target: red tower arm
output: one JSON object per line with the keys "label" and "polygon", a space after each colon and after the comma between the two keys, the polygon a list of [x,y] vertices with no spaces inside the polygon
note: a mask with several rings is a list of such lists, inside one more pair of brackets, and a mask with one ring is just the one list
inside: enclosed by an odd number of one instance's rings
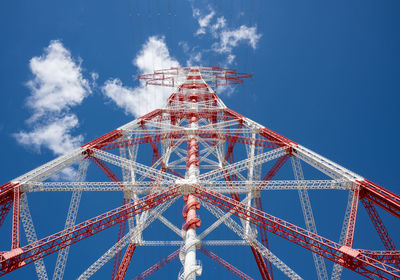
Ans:
{"label": "red tower arm", "polygon": [[130,243],[124,255],[122,262],[121,262],[115,277],[112,279],[117,280],[123,280],[124,278],[130,262],[134,252],[136,248],[136,244],[132,243]]}
{"label": "red tower arm", "polygon": [[348,268],[370,279],[400,279],[400,270],[365,254],[361,250],[357,250],[346,246],[341,246],[336,243],[311,232],[249,206],[225,196],[214,192],[206,188],[195,186],[195,191],[194,195],[207,202],[213,204],[226,211],[230,211],[235,215],[243,219],[247,219],[252,223],[288,240],[302,247],[307,249]]}
{"label": "red tower arm", "polygon": [[15,270],[20,267],[35,261],[68,246],[111,227],[152,208],[179,195],[177,192],[178,187],[174,186],[166,189],[162,192],[151,194],[137,201],[126,204],[96,217],[64,230],[23,247],[15,249],[5,253],[0,256],[0,276]]}
{"label": "red tower arm", "polygon": [[393,193],[377,185],[370,181],[365,179],[365,180],[357,182],[361,185],[360,196],[367,199],[390,213],[400,219],[400,196]]}

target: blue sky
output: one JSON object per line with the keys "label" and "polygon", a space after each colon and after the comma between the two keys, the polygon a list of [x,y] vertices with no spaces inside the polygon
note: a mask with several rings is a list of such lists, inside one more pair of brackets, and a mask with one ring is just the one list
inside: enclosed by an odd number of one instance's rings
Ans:
{"label": "blue sky", "polygon": [[[3,163],[0,179],[4,183],[52,159],[56,156],[120,126],[156,106],[169,94],[168,90],[144,88],[136,78],[138,74],[169,65],[214,65],[231,67],[254,75],[245,84],[223,90],[220,95],[227,106],[394,192],[400,192],[398,180],[400,151],[397,146],[399,136],[400,48],[400,3],[396,1],[357,1],[353,0],[328,2],[306,0],[302,1],[181,1],[177,0],[125,1],[43,1],[38,2],[20,1],[5,1],[0,10],[0,28],[2,36],[0,47],[0,91],[2,98],[0,105],[0,139]],[[49,205],[43,206],[39,196],[31,198],[37,202],[37,208],[32,210],[39,236],[43,237],[61,229],[68,204],[68,197],[57,194],[45,198]],[[306,279],[313,279],[312,262],[307,263],[310,269],[299,264],[290,253],[298,251],[290,245],[279,254]],[[93,200],[97,211],[84,213],[80,221],[118,205],[120,200],[104,205],[109,198],[103,194]],[[365,241],[378,239],[372,228],[365,219],[365,228],[361,222],[358,237]],[[9,245],[10,222],[10,218],[0,230],[2,250],[7,250]],[[400,234],[399,222],[382,213],[392,237]],[[4,277],[8,279],[25,278],[35,272],[32,265]],[[328,235],[330,209],[319,211],[321,225]],[[53,218],[59,220],[59,228],[46,225],[52,216],[47,214],[51,207],[59,207],[60,216],[54,214]],[[75,258],[65,276],[71,278],[83,272]],[[174,273],[180,267],[176,261],[153,276],[155,280],[163,273]],[[97,248],[96,242],[87,241],[95,257],[108,247]],[[174,248],[162,248],[162,253],[153,258],[153,262],[172,252]],[[131,279],[149,265],[138,265],[137,270],[128,270]],[[153,253],[143,251],[144,261],[151,265]],[[317,194],[313,197],[319,205],[323,199],[330,200],[330,196]],[[257,279],[256,267],[249,265],[248,274]],[[95,279],[109,278],[109,272],[99,272]],[[213,266],[216,274],[227,277],[223,269]],[[357,279],[354,273],[346,271],[344,279]],[[116,239],[113,231],[104,235],[104,239]],[[48,271],[51,276],[54,259],[49,258]],[[240,264],[240,256],[226,259]],[[344,212],[343,200],[338,209]],[[340,233],[330,232],[333,238]]]}

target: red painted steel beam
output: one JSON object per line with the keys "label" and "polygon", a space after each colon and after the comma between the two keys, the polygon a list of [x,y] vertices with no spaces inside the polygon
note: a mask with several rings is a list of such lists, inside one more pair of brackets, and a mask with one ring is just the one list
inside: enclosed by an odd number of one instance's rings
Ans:
{"label": "red painted steel beam", "polygon": [[[157,137],[153,139],[147,132],[146,135],[147,136],[149,137],[149,143],[153,151],[152,161],[152,165],[160,158],[160,154],[158,149],[159,139],[161,137]],[[142,128],[145,130],[147,130],[147,128],[143,123]]]}
{"label": "red painted steel beam", "polygon": [[13,213],[12,234],[12,244],[11,249],[15,249],[20,247],[20,190],[19,186],[18,186],[14,188],[13,201]]}
{"label": "red painted steel beam", "polygon": [[270,275],[269,275],[267,267],[263,257],[262,256],[253,246],[250,246],[252,252],[256,262],[258,268],[261,276],[263,280],[270,280]]}
{"label": "red painted steel beam", "polygon": [[9,182],[1,186],[0,187],[0,200],[3,200],[3,196],[4,196],[11,193],[11,192],[15,187],[19,186],[19,183],[15,183]]}
{"label": "red painted steel beam", "polygon": [[[397,252],[397,249],[394,242],[391,237],[375,207],[372,202],[365,198],[361,198],[361,201],[369,216],[382,242],[385,248],[389,251]],[[400,259],[398,256],[394,256],[393,258],[397,264],[397,267],[400,268]]]}
{"label": "red painted steel beam", "polygon": [[153,274],[153,273],[157,271],[164,266],[173,260],[179,255],[180,249],[178,249],[165,258],[155,264],[137,276],[132,280],[142,280]]}
{"label": "red painted steel beam", "polygon": [[[121,267],[121,261],[122,251],[120,250],[115,254],[114,258],[112,274],[112,278],[110,279],[115,279],[116,276],[119,270],[118,267]],[[117,243],[121,240],[125,233],[126,223],[126,221],[124,221],[119,224],[119,226],[117,238],[116,244]],[[129,201],[129,200],[124,198],[122,206],[123,205],[127,204]]]}
{"label": "red painted steel beam", "polygon": [[162,110],[160,109],[156,109],[146,114],[141,117],[138,118],[138,120],[140,120],[142,124],[143,124],[152,119],[158,116],[162,113]]}
{"label": "red painted steel beam", "polygon": [[216,262],[241,279],[246,280],[252,280],[254,279],[248,276],[248,275],[241,271],[237,268],[226,261],[225,260],[214,253],[210,251],[203,247],[201,247],[200,250],[201,252]]}
{"label": "red painted steel beam", "polygon": [[355,186],[357,187],[353,190],[353,195],[350,213],[349,216],[349,220],[347,229],[345,237],[344,245],[351,248],[353,245],[354,234],[356,219],[358,206],[359,198],[359,186]]}
{"label": "red painted steel beam", "polygon": [[194,195],[201,199],[235,215],[243,219],[249,220],[250,222],[292,242],[293,243],[305,248],[354,271],[370,279],[400,279],[400,270],[392,266],[382,262],[363,253],[363,251],[340,245],[319,235],[315,234],[304,229],[249,206],[218,193],[212,191],[206,188],[199,186],[194,186]]}
{"label": "red painted steel beam", "polygon": [[117,280],[123,280],[124,278],[130,262],[134,252],[136,248],[136,244],[132,243],[130,243],[125,253],[122,261],[119,267],[115,277],[112,279]]}
{"label": "red painted steel beam", "polygon": [[[267,233],[266,229],[262,228],[260,228],[260,232],[261,242],[267,249],[269,249],[269,245]],[[273,270],[272,265],[268,260],[263,258],[266,263],[270,278],[273,279]],[[262,202],[260,197],[256,197],[255,200],[256,208],[260,210],[261,211],[263,211]]]}
{"label": "red painted steel beam", "polygon": [[[272,142],[276,144],[276,148],[284,146],[295,146],[298,144],[289,139],[265,127],[258,133],[262,136],[268,139]],[[225,108],[225,112],[234,118],[238,119],[239,120],[244,121],[246,118],[240,114],[229,108]]]}
{"label": "red painted steel beam", "polygon": [[149,210],[156,206],[180,195],[178,186],[167,187],[163,192],[154,193],[142,198],[135,202],[131,202],[76,225],[42,239],[38,241],[16,249],[3,253],[0,257],[0,276],[4,275],[19,268],[73,244],[118,224],[145,211]]}
{"label": "red painted steel beam", "polygon": [[[261,188],[263,186],[274,177],[279,170],[284,164],[290,156],[290,154],[287,154],[280,158],[279,158],[263,178],[263,183],[261,184]],[[262,244],[268,249],[269,249],[269,245],[268,240],[267,233],[266,229],[262,228],[260,228],[260,232],[261,240]],[[263,211],[261,197],[256,197],[255,200],[256,208],[260,210],[261,211]],[[267,265],[270,278],[273,279],[273,270],[272,265],[268,260],[264,259]]]}
{"label": "red painted steel beam", "polygon": [[[104,172],[109,179],[116,183],[122,190],[122,184],[118,177],[114,174],[110,168],[101,160],[94,157],[90,157],[93,162]],[[113,267],[112,274],[112,278],[113,280],[116,276],[118,270],[119,264],[120,266],[122,252],[118,251],[114,257]],[[117,243],[122,238],[125,232],[126,225],[126,221],[124,221],[119,224],[119,226],[117,238]],[[123,201],[123,205],[125,205],[128,201],[128,200],[124,198]]]}
{"label": "red painted steel beam", "polygon": [[360,250],[363,254],[379,261],[382,262],[389,264],[394,265],[398,268],[399,268],[400,262],[399,263],[400,255],[400,251],[376,251],[364,250]]}
{"label": "red painted steel beam", "polygon": [[13,194],[9,193],[9,194],[3,196],[0,200],[0,226],[3,224],[8,214],[12,207],[13,203]]}
{"label": "red painted steel beam", "polygon": [[[260,274],[263,280],[272,280],[266,263],[264,259],[258,251],[256,250],[251,246],[251,249],[256,262],[258,269],[259,267]],[[236,201],[240,201],[239,193],[233,192],[231,194],[232,199]],[[232,181],[231,175],[230,177],[225,170],[223,171],[225,180],[228,182]],[[229,158],[233,151],[233,147],[230,149],[228,149],[225,159],[228,157]],[[233,163],[233,157],[230,162]],[[233,142],[233,146],[235,143],[237,142]],[[231,142],[230,145],[232,144]]]}
{"label": "red painted steel beam", "polygon": [[[259,268],[260,274],[263,280],[271,280],[271,276],[270,275],[266,264],[263,257],[262,257],[260,253],[251,246],[250,246],[254,257],[258,268]],[[238,193],[232,192],[231,195],[232,199],[236,201],[240,201],[240,199]],[[227,182],[230,182],[231,180],[230,176],[226,175],[224,170],[224,177]]]}
{"label": "red painted steel beam", "polygon": [[108,143],[113,141],[119,138],[123,135],[121,130],[115,129],[117,130],[114,130],[83,145],[82,144],[82,148],[86,148],[90,149],[91,148],[95,148],[100,149]]}
{"label": "red painted steel beam", "polygon": [[361,186],[360,192],[360,196],[367,199],[398,218],[400,218],[400,196],[391,192],[376,184],[366,179],[362,181],[357,181]]}

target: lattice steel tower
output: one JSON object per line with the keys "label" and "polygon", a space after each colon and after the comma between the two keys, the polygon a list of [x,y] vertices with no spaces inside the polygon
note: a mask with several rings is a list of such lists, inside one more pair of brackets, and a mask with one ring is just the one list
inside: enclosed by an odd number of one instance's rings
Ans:
{"label": "lattice steel tower", "polygon": [[[171,94],[164,107],[153,111],[1,186],[0,193],[0,225],[4,222],[8,213],[12,211],[12,234],[11,247],[0,253],[0,276],[33,262],[39,279],[49,279],[42,257],[58,252],[53,279],[63,279],[70,246],[113,226],[119,226],[117,242],[77,278],[88,279],[109,260],[114,259],[112,279],[123,279],[135,250],[138,246],[155,245],[179,246],[178,250],[134,278],[142,280],[178,256],[183,268],[177,274],[178,279],[192,280],[201,275],[206,279],[212,279],[211,272],[201,265],[199,251],[209,257],[242,279],[253,279],[206,248],[213,245],[224,246],[238,245],[249,246],[262,279],[273,279],[273,272],[280,271],[290,279],[303,279],[268,247],[268,236],[277,235],[312,252],[317,279],[340,279],[343,266],[371,279],[400,279],[400,255],[377,211],[376,205],[400,219],[400,197],[329,160],[226,107],[213,89],[219,86],[238,84],[250,75],[216,67],[183,67],[162,70],[140,76],[147,84],[171,87]],[[71,191],[72,195],[64,230],[38,240],[28,205],[29,192]],[[333,241],[318,235],[308,191],[308,190],[341,190],[349,194],[339,241]],[[293,190],[298,192],[305,224],[303,228],[264,212],[262,204],[265,193],[270,190]],[[123,194],[123,205],[86,221],[76,224],[81,193],[112,190]],[[359,200],[363,204],[386,250],[382,251],[354,248],[353,240]],[[177,241],[146,240],[144,230],[155,220],[162,222],[179,237]],[[240,240],[207,240],[207,236],[223,223],[238,236]],[[183,196],[182,226],[174,224],[164,212]],[[79,164],[75,182],[57,182],[52,176],[75,164]],[[301,161],[325,174],[330,179],[306,180],[303,175]],[[104,172],[110,180],[103,182],[85,180],[89,165]],[[287,180],[271,180],[285,163],[290,164],[294,175]],[[207,227],[201,226],[200,211],[207,211],[217,218]],[[20,224],[22,224],[28,244],[22,245],[20,241]],[[325,258],[335,263],[331,272],[326,271]]]}

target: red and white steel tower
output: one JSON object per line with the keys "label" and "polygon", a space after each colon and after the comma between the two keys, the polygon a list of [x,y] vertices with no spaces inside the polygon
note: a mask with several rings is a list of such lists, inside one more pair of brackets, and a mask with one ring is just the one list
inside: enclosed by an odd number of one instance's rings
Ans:
{"label": "red and white steel tower", "polygon": [[[180,248],[139,275],[134,279],[143,279],[179,256],[183,269],[178,273],[178,279],[192,280],[201,275],[210,276],[210,271],[201,266],[199,251],[242,279],[253,279],[206,247],[214,245],[245,245],[250,247],[262,279],[274,279],[273,271],[280,271],[290,279],[303,279],[268,247],[268,236],[276,235],[312,252],[317,279],[340,279],[344,267],[371,279],[400,279],[400,254],[379,215],[376,206],[400,219],[400,197],[389,191],[226,107],[211,87],[238,84],[249,75],[217,67],[182,67],[162,70],[140,76],[149,85],[167,86],[174,89],[163,108],[155,110],[25,174],[1,186],[0,191],[0,225],[4,222],[8,213],[12,211],[12,233],[11,248],[4,248],[0,255],[0,277],[33,262],[39,279],[49,279],[43,259],[47,255],[58,252],[53,279],[63,279],[70,246],[114,226],[119,227],[117,242],[80,275],[77,279],[88,279],[106,263],[114,259],[112,279],[123,279],[136,248],[153,243],[157,245],[178,245]],[[28,205],[29,192],[71,192],[72,196],[64,229],[54,234],[38,240]],[[348,193],[348,201],[339,240],[333,241],[318,234],[308,190],[341,190]],[[294,190],[298,192],[304,218],[305,229],[263,211],[262,198],[268,190]],[[76,225],[76,221],[82,192],[122,192],[123,205]],[[365,208],[385,248],[381,251],[355,248],[353,244],[357,210],[360,201]],[[143,232],[155,219],[161,221],[181,239],[175,241],[146,241]],[[163,213],[181,197],[183,197],[182,226],[174,225]],[[238,236],[241,240],[207,240],[207,236],[223,223]],[[75,164],[79,164],[75,183],[54,181],[54,175]],[[328,176],[328,180],[305,180],[302,169],[302,162]],[[104,172],[110,180],[103,182],[85,180],[89,165]],[[290,162],[295,180],[272,180],[281,167]],[[201,227],[200,211],[208,211],[218,219],[205,229]],[[151,147],[152,155],[140,163],[142,157],[138,157],[144,146]],[[333,271],[328,273],[324,260],[334,261]],[[20,244],[21,224],[28,244]]]}

